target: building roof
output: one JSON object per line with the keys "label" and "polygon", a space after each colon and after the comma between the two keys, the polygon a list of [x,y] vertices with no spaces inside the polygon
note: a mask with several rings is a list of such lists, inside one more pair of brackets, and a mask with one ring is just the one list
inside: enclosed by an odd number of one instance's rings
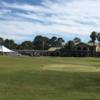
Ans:
{"label": "building roof", "polygon": [[52,47],[47,50],[49,51],[55,51],[61,49],[61,47]]}
{"label": "building roof", "polygon": [[91,46],[90,45],[82,42],[75,44],[75,46],[83,45],[87,46]]}

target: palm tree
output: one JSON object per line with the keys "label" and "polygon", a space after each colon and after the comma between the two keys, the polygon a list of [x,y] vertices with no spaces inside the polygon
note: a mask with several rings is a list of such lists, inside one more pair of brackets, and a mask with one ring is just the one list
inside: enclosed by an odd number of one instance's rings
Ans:
{"label": "palm tree", "polygon": [[73,40],[74,43],[80,43],[81,41],[81,39],[77,37],[76,36]]}
{"label": "palm tree", "polygon": [[97,37],[97,32],[93,31],[90,35],[90,37],[93,43],[93,46],[95,46],[95,42]]}
{"label": "palm tree", "polygon": [[93,31],[90,35],[90,37],[92,41],[93,45],[92,50],[92,54],[94,57],[96,49],[95,46],[95,42],[97,38],[97,32]]}
{"label": "palm tree", "polygon": [[97,39],[99,43],[100,46],[100,33],[97,34]]}
{"label": "palm tree", "polygon": [[97,35],[98,45],[100,49],[100,33],[98,33]]}

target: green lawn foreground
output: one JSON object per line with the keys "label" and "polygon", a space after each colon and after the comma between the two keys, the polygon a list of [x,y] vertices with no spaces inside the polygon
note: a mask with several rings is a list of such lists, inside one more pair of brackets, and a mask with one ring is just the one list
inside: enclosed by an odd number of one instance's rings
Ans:
{"label": "green lawn foreground", "polygon": [[74,58],[46,57],[12,57],[0,56],[0,100],[100,100],[100,58]]}

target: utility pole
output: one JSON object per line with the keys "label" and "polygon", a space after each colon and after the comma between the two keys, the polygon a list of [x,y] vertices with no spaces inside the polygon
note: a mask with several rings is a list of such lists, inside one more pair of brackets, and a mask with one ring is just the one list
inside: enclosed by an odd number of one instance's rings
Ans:
{"label": "utility pole", "polygon": [[45,43],[43,39],[42,47],[43,45],[43,51],[44,49],[44,45]]}

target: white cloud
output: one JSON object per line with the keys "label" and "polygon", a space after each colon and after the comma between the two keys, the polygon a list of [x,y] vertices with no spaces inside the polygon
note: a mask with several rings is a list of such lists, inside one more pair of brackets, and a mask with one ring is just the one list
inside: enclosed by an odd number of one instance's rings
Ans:
{"label": "white cloud", "polygon": [[[19,39],[21,40],[34,33],[58,33],[58,34],[62,33],[66,36],[70,33],[77,34],[85,36],[85,35],[89,35],[91,31],[95,31],[94,30],[98,32],[100,31],[100,14],[98,9],[100,9],[100,0],[72,0],[70,1],[64,0],[57,2],[58,0],[55,2],[54,2],[51,0],[43,0],[42,4],[43,6],[38,5],[20,4],[14,3],[12,4],[3,2],[2,4],[4,8],[4,9],[8,9],[8,12],[7,10],[0,12],[0,17],[8,18],[7,17],[2,15],[9,14],[6,16],[9,16],[9,20],[0,20],[0,34],[2,37],[1,33],[4,33],[3,37],[8,37],[8,34],[13,38],[17,40]],[[23,10],[27,13],[14,12],[11,15],[11,9],[14,9]],[[20,34],[24,35],[23,36],[21,39]],[[8,13],[10,10],[10,14]]]}
{"label": "white cloud", "polygon": [[2,2],[2,5],[7,8],[16,9],[29,11],[40,12],[42,12],[46,13],[46,12],[50,10],[48,9],[46,9],[42,6],[36,5],[22,4],[18,4],[16,3],[12,4],[4,2]]}

